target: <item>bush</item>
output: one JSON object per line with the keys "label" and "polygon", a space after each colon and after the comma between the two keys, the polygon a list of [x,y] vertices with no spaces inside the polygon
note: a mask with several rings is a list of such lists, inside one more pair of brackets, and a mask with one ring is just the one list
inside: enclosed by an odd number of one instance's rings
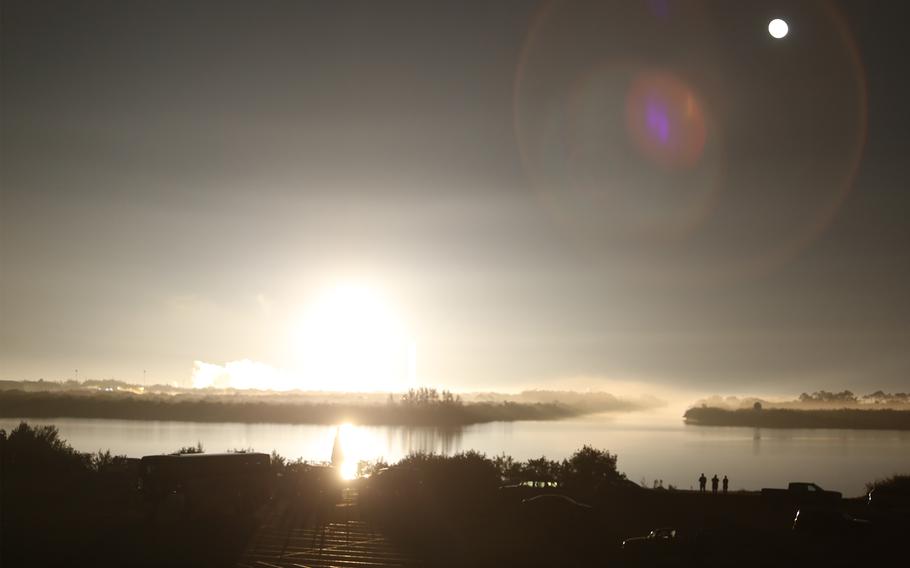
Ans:
{"label": "bush", "polygon": [[437,497],[446,500],[458,500],[457,495],[479,495],[495,491],[499,484],[500,478],[499,471],[492,461],[483,454],[473,451],[468,451],[449,457],[435,454],[419,453],[408,455],[397,466],[414,470],[425,482],[425,488]]}
{"label": "bush", "polygon": [[103,451],[99,450],[97,453],[89,455],[89,465],[91,470],[95,472],[102,473],[113,471],[121,471],[128,466],[128,458],[123,455],[114,455],[108,450]]}
{"label": "bush", "polygon": [[896,475],[886,478],[876,480],[865,484],[867,492],[876,488],[880,488],[898,490],[910,492],[910,474],[904,474],[902,475]]}
{"label": "bush", "polygon": [[24,476],[56,474],[77,471],[89,471],[93,465],[90,455],[77,452],[64,440],[60,438],[58,429],[53,425],[31,427],[26,422],[22,422],[8,433],[0,429],[0,438],[5,464],[11,474]]}
{"label": "bush", "polygon": [[553,460],[549,460],[543,456],[542,457],[528,460],[521,466],[521,477],[522,481],[563,481],[564,468],[560,462]]}
{"label": "bush", "polygon": [[[182,447],[176,451],[171,453],[170,455],[200,454],[204,453],[204,449],[201,442],[197,442],[196,446],[186,446]],[[236,452],[240,450],[235,450]]]}

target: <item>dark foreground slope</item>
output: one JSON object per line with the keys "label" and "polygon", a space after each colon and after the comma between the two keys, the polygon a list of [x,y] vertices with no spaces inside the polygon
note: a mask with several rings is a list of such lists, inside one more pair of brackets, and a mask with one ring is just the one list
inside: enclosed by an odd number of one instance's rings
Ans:
{"label": "dark foreground slope", "polygon": [[[794,510],[785,504],[767,503],[756,493],[719,494],[643,489],[629,483],[616,469],[616,455],[586,447],[564,461],[532,460],[522,463],[470,453],[448,457],[417,455],[352,483],[351,490],[344,491],[330,469],[274,459],[271,498],[255,510],[206,510],[192,504],[207,491],[204,485],[167,499],[152,515],[136,490],[137,472],[128,461],[74,453],[51,429],[21,426],[0,441],[2,464],[2,517],[0,521],[0,563],[4,566],[393,566],[769,566],[885,566],[909,527],[906,511],[886,511],[874,516],[862,500],[844,500],[802,532],[792,530]],[[676,528],[680,541],[656,548],[622,549],[622,541],[660,527]],[[540,490],[513,482],[546,479],[552,484]],[[844,514],[866,517],[864,524],[845,519]],[[536,493],[565,495],[530,499]]]}

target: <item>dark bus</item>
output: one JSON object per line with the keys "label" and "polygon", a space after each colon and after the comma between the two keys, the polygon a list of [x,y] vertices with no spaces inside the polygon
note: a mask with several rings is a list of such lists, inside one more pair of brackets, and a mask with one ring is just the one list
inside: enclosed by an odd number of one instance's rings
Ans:
{"label": "dark bus", "polygon": [[269,498],[272,484],[269,454],[260,453],[226,453],[222,454],[194,454],[145,456],[140,461],[139,489],[143,496],[149,514],[154,517],[165,507],[182,515],[189,515],[202,513],[251,515]]}

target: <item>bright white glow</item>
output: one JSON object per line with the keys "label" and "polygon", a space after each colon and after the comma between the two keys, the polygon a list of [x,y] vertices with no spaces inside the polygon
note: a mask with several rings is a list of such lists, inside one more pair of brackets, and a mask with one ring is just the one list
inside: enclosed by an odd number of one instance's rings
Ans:
{"label": "bright white glow", "polygon": [[375,291],[367,287],[347,284],[332,288],[318,297],[305,312],[295,341],[300,363],[301,373],[310,389],[342,391],[399,391],[411,386],[409,364],[413,357],[409,349],[412,344],[401,321],[383,298]]}
{"label": "bright white glow", "polygon": [[768,27],[769,34],[773,37],[777,39],[781,39],[785,37],[788,33],[788,24],[784,20],[780,19],[775,19],[769,22]]}
{"label": "bright white glow", "polygon": [[371,441],[364,433],[361,429],[356,429],[350,424],[345,423],[338,428],[338,440],[341,446],[343,458],[338,470],[343,480],[351,480],[356,478],[359,461],[368,459],[370,454],[370,447]]}
{"label": "bright white glow", "polygon": [[247,359],[242,359],[221,365],[195,360],[192,376],[192,384],[194,388],[241,389],[289,390],[301,387],[298,377],[284,371],[272,367],[264,363]]}

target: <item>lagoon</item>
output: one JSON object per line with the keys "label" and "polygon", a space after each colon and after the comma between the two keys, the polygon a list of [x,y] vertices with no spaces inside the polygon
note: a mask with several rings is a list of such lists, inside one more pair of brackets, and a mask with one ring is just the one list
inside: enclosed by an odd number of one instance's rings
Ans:
{"label": "lagoon", "polygon": [[33,424],[55,424],[64,438],[79,451],[109,450],[132,457],[168,452],[201,442],[209,453],[251,448],[258,451],[276,451],[287,458],[314,461],[328,461],[338,433],[347,459],[397,461],[409,453],[418,451],[450,454],[473,449],[491,456],[504,453],[521,460],[543,456],[561,460],[586,443],[618,454],[618,467],[633,481],[650,485],[657,479],[685,490],[697,485],[698,474],[729,476],[731,490],[783,486],[790,481],[813,481],[826,488],[841,491],[846,496],[861,496],[866,481],[910,471],[910,431],[826,429],[767,429],[684,425],[680,413],[651,411],[595,415],[558,421],[497,422],[452,429],[380,426],[213,423],[58,418],[27,419],[0,418],[0,428],[8,430],[24,419]]}

